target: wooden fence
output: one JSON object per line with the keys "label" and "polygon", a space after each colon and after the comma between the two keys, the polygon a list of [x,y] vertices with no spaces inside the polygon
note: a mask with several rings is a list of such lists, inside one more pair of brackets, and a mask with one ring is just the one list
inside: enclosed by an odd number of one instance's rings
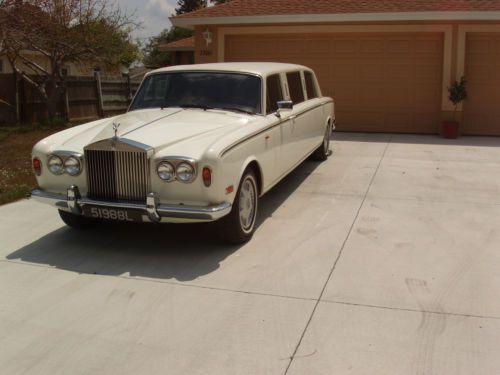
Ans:
{"label": "wooden fence", "polygon": [[[132,98],[140,84],[139,80],[131,80],[127,77],[120,78],[114,77],[102,77],[97,73],[94,77],[68,77],[66,94],[61,99],[58,107],[59,113],[69,121],[83,121],[112,116],[123,113],[127,110]],[[32,123],[40,121],[47,117],[47,113],[37,91],[29,84],[22,80],[16,79],[15,75],[9,74],[0,74],[0,124],[20,122],[25,123]]]}
{"label": "wooden fence", "polygon": [[16,112],[16,80],[14,75],[2,74],[0,76],[0,124],[5,123],[15,123],[17,115]]}

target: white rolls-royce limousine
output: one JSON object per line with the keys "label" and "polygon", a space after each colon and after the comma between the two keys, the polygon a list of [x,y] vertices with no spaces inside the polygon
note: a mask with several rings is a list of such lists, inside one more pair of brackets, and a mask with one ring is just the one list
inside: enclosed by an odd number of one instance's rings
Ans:
{"label": "white rolls-royce limousine", "polygon": [[259,198],[308,157],[322,161],[328,158],[330,137],[335,124],[333,99],[322,96],[314,71],[304,66],[276,63],[217,63],[163,68],[149,73],[144,79],[126,114],[70,128],[45,138],[33,147],[32,163],[39,187],[32,191],[32,198],[55,206],[65,224],[75,228],[91,227],[103,219],[133,222],[191,222],[218,221],[221,234],[230,243],[242,243],[250,239],[255,229]]}

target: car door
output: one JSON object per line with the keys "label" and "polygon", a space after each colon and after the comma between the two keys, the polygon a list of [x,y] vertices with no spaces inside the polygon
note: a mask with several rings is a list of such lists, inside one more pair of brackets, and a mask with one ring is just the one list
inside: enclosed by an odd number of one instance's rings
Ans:
{"label": "car door", "polygon": [[280,126],[281,120],[276,114],[278,109],[277,102],[284,100],[283,88],[280,74],[274,74],[266,77],[266,115],[269,124],[274,124],[265,134],[266,144],[268,147],[267,158],[268,162],[273,161],[267,166],[268,174],[267,172],[268,178],[265,178],[265,185],[272,185],[279,178],[282,173],[278,160],[281,158],[282,138],[282,134]]}
{"label": "car door", "polygon": [[294,71],[285,73],[288,98],[293,102],[293,109],[290,111],[283,112],[283,121],[281,125],[282,131],[282,151],[280,157],[280,169],[284,172],[288,171],[303,159],[305,155],[309,152],[311,133],[314,120],[311,118],[312,114],[308,112],[309,104],[304,100],[306,99],[300,71]]}
{"label": "car door", "polygon": [[315,81],[314,74],[310,71],[302,71],[301,74],[302,82],[306,97],[305,105],[306,107],[304,112],[298,116],[302,132],[301,143],[301,152],[308,153],[314,149],[323,141],[326,125],[325,120],[325,116],[323,112],[323,103],[319,98],[319,92]]}

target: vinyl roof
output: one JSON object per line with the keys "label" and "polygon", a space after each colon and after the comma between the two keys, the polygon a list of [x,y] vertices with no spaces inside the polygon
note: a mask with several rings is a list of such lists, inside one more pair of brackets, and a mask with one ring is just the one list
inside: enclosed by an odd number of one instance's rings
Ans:
{"label": "vinyl roof", "polygon": [[265,62],[233,62],[231,63],[217,63],[203,64],[185,65],[175,66],[153,70],[150,74],[165,72],[194,71],[217,71],[232,72],[256,74],[258,75],[265,76],[280,72],[299,70],[311,70],[308,68],[300,65],[292,64]]}

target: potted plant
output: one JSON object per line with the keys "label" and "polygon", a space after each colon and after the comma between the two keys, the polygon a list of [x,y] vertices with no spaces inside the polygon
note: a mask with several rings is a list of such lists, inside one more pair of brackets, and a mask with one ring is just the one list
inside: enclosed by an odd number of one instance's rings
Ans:
{"label": "potted plant", "polygon": [[458,81],[453,82],[448,88],[449,100],[454,104],[453,120],[443,121],[442,126],[442,134],[444,138],[448,138],[453,139],[457,138],[459,134],[459,123],[456,119],[456,114],[458,105],[467,98],[467,82],[464,76]]}

